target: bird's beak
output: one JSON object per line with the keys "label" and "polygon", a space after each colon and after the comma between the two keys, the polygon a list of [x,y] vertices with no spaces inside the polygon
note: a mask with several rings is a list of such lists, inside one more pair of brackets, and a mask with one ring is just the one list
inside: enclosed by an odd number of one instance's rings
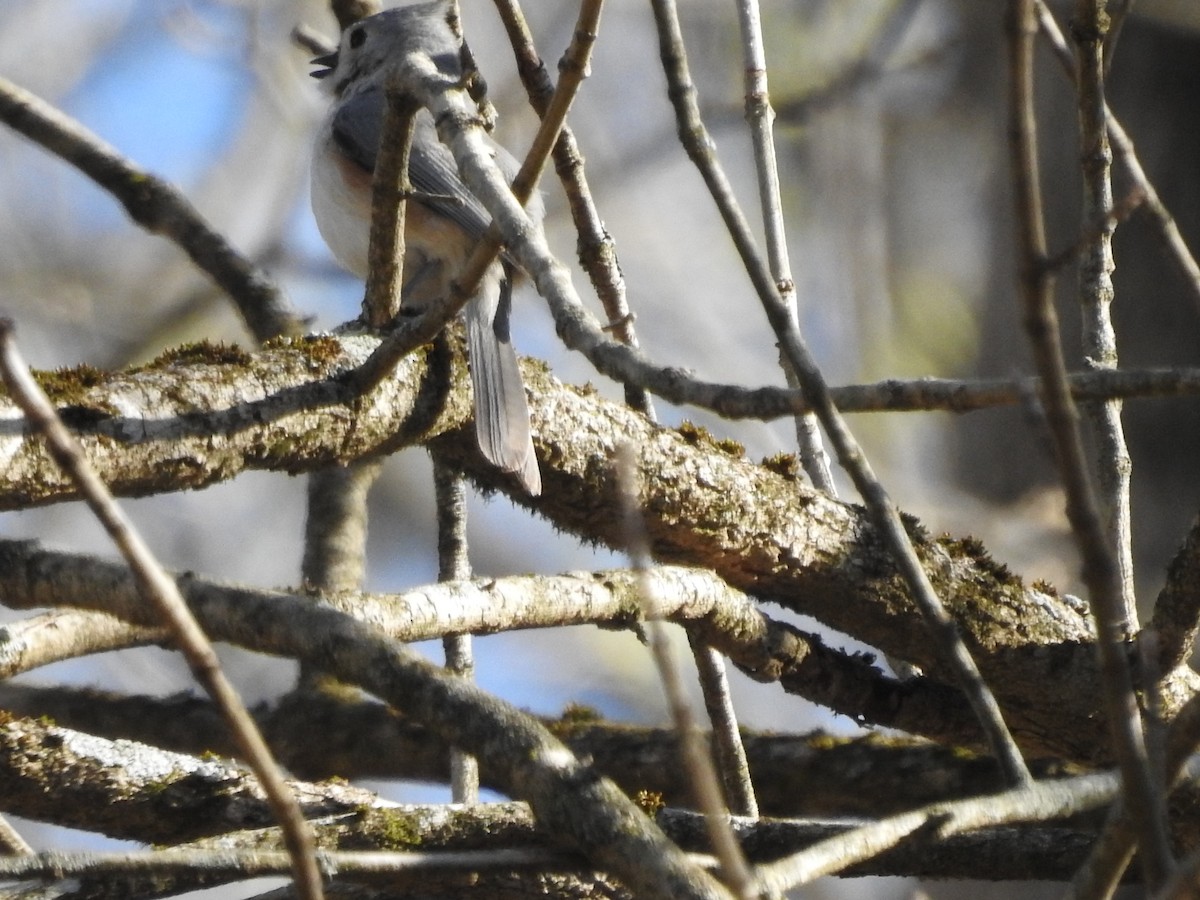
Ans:
{"label": "bird's beak", "polygon": [[311,64],[324,67],[310,72],[310,77],[322,79],[330,75],[336,67],[338,62],[338,54],[335,52],[327,55],[317,57],[311,60]]}

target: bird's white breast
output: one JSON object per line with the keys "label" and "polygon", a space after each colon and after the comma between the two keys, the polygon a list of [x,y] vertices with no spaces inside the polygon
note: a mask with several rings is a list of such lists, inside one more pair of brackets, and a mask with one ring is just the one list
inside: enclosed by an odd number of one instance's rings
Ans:
{"label": "bird's white breast", "polygon": [[340,264],[355,275],[365,278],[368,271],[368,253],[370,229],[371,175],[339,153],[334,145],[329,120],[318,133],[311,172],[311,200],[314,216],[321,235]]}

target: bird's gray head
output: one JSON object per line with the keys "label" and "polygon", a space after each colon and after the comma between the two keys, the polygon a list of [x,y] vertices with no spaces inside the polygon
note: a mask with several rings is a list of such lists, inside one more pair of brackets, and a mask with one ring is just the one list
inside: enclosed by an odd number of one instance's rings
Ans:
{"label": "bird's gray head", "polygon": [[322,67],[310,73],[312,77],[324,80],[337,97],[373,84],[381,85],[389,64],[396,62],[412,54],[422,54],[432,59],[440,72],[450,77],[461,78],[461,65],[459,55],[460,39],[449,23],[452,10],[451,0],[436,0],[429,2],[396,8],[359,20],[343,32],[338,49],[335,53],[316,58],[311,62]]}

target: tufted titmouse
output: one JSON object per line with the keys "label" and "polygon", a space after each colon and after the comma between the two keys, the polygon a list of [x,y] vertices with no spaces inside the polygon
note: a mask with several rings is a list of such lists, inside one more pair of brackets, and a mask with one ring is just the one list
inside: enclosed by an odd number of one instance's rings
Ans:
{"label": "tufted titmouse", "polygon": [[[335,100],[318,133],[312,169],[312,205],[319,230],[338,261],[355,275],[367,276],[372,175],[377,157],[385,107],[384,89],[390,61],[415,50],[429,55],[444,74],[462,78],[458,56],[446,51],[459,45],[447,22],[448,2],[440,1],[388,10],[354,23],[343,34],[337,52],[312,61],[324,67],[311,73],[330,87]],[[473,246],[485,232],[492,218],[461,181],[452,153],[439,142],[431,115],[422,107],[415,117],[408,175],[416,196],[409,202],[406,216],[403,303],[411,308],[448,294],[452,279],[460,273]],[[466,309],[468,348],[478,443],[484,456],[501,470],[516,474],[530,495],[539,495],[542,482],[533,449],[524,387],[509,332],[513,265],[507,259],[493,263]],[[493,157],[510,179],[517,171],[517,162],[497,145]],[[526,206],[532,219],[541,221],[540,200]]]}

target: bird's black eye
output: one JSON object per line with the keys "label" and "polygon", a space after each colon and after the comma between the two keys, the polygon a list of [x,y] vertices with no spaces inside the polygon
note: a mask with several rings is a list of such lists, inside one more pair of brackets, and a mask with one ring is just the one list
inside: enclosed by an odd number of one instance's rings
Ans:
{"label": "bird's black eye", "polygon": [[364,42],[366,38],[366,30],[360,27],[351,31],[349,39],[349,46],[353,49],[360,47]]}

